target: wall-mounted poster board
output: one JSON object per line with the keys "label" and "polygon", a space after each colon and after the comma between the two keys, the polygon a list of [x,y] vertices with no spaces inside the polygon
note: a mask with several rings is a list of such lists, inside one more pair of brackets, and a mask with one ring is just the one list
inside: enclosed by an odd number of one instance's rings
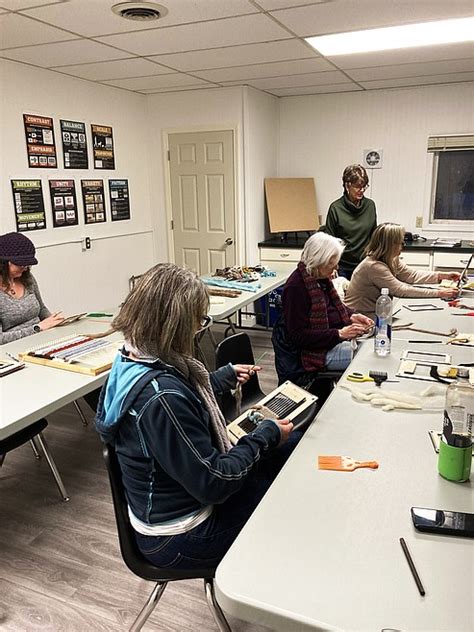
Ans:
{"label": "wall-mounted poster board", "polygon": [[28,166],[32,168],[56,168],[57,164],[56,151],[54,135],[53,119],[50,117],[46,117],[29,114],[23,114],[24,126],[28,157]]}
{"label": "wall-mounted poster board", "polygon": [[268,178],[264,180],[266,200],[271,233],[301,231],[313,231],[319,229],[319,224],[314,182],[313,178]]}
{"label": "wall-mounted poster board", "polygon": [[46,220],[41,179],[35,180],[11,180],[16,220],[17,230],[20,232],[42,229],[46,229]]}
{"label": "wall-mounted poster board", "polygon": [[74,225],[78,225],[78,213],[75,186],[75,182],[72,179],[58,180],[49,180],[49,184],[53,219],[53,225],[55,228]]}
{"label": "wall-mounted poster board", "polygon": [[104,185],[103,180],[100,179],[96,180],[81,180],[82,195],[84,208],[85,224],[101,223],[106,221],[105,206]]}

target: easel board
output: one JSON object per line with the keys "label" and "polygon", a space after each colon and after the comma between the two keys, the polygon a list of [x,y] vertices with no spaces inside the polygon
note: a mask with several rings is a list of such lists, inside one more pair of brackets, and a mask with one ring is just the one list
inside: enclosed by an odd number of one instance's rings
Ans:
{"label": "easel board", "polygon": [[314,178],[267,178],[264,182],[269,224],[271,233],[299,231],[316,231],[319,227],[319,223],[314,182]]}

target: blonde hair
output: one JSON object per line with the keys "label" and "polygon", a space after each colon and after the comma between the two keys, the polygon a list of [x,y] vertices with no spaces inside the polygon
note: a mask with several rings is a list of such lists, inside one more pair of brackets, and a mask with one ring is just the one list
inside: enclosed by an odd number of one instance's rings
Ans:
{"label": "blonde hair", "polygon": [[301,258],[302,263],[306,266],[306,270],[311,276],[319,267],[328,265],[331,260],[337,257],[336,265],[339,261],[345,246],[343,241],[324,232],[318,232],[311,236],[306,242],[304,246]]}
{"label": "blonde hair", "polygon": [[376,260],[385,263],[392,271],[395,258],[398,256],[397,248],[404,240],[405,232],[405,228],[399,224],[389,223],[383,223],[378,225],[372,234],[371,238],[365,252],[366,255],[371,257]]}
{"label": "blonde hair", "polygon": [[209,306],[209,299],[206,287],[195,273],[171,263],[162,263],[155,266],[143,275],[128,296],[112,325],[113,329],[122,332],[125,338],[136,349],[148,356],[157,357],[168,363],[173,354],[192,356],[194,337],[203,316],[207,314]]}

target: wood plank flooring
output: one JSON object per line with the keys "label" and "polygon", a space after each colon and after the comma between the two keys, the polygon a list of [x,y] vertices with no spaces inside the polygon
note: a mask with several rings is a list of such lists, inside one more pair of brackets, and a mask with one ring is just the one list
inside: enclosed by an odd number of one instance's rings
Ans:
{"label": "wood plank flooring", "polygon": [[[54,481],[45,460],[36,461],[29,443],[8,454],[0,471],[0,629],[6,632],[40,631],[45,632],[103,632],[128,630],[154,586],[133,575],[125,566],[120,555],[107,476],[102,459],[100,441],[92,424],[84,428],[72,404],[51,415],[45,435],[71,499],[69,503],[62,503]],[[201,579],[169,584],[159,604],[145,627],[144,631],[175,632],[213,632],[217,629],[206,603]],[[268,351],[260,363],[265,367],[260,376],[261,387],[266,393],[276,387],[272,348],[269,332],[251,332],[256,359],[264,351]],[[229,618],[233,632],[266,632],[266,628]],[[203,340],[205,354],[211,362],[212,354],[208,340]],[[92,423],[93,415],[81,399],[81,405]],[[215,327],[218,339],[222,338],[222,331]]]}

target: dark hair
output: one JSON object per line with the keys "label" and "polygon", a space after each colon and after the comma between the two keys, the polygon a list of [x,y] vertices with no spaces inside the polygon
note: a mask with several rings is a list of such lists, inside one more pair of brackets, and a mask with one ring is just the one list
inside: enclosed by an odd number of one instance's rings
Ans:
{"label": "dark hair", "polygon": [[[9,261],[0,260],[0,282],[2,286],[4,291],[8,293],[12,288],[11,283],[11,279],[9,273]],[[32,286],[32,276],[29,268],[23,272],[20,279],[24,286],[28,288]]]}
{"label": "dark hair", "polygon": [[347,166],[344,170],[342,178],[344,191],[346,184],[353,184],[351,185],[359,184],[364,186],[368,186],[369,180],[368,175],[366,169],[362,165],[358,164],[354,164]]}

